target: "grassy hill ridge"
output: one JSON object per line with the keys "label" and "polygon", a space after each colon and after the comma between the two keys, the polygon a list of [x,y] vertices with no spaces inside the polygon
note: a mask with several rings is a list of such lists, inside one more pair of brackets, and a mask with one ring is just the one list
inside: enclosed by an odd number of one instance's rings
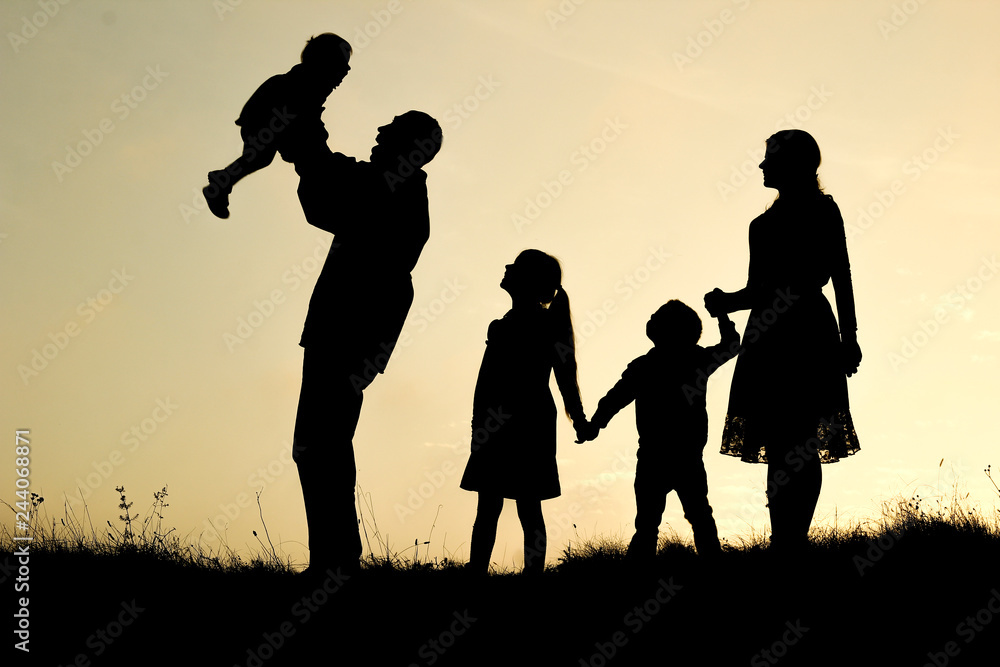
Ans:
{"label": "grassy hill ridge", "polygon": [[[14,665],[188,665],[258,667],[281,665],[537,665],[546,667],[687,664],[730,665],[994,665],[1000,663],[1000,529],[995,518],[956,506],[927,513],[915,501],[897,502],[876,525],[814,531],[809,551],[785,558],[769,551],[763,539],[727,546],[717,562],[703,563],[689,545],[665,539],[653,566],[639,569],[624,557],[624,545],[611,539],[578,546],[537,578],[510,573],[471,578],[458,563],[416,564],[392,557],[370,559],[358,573],[329,572],[316,576],[299,575],[272,557],[246,562],[234,557],[213,559],[187,549],[154,529],[136,535],[115,530],[103,539],[52,529],[30,547],[30,657],[13,650]],[[0,538],[0,564],[8,587],[16,580],[17,545],[7,531]],[[12,598],[11,620],[19,604]]]}

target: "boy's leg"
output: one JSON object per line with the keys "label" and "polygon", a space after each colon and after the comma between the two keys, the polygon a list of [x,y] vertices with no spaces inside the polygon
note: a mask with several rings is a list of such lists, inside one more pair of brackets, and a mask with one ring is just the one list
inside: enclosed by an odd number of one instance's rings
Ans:
{"label": "boy's leg", "polygon": [[710,556],[719,553],[721,549],[717,528],[708,499],[707,476],[703,460],[698,459],[677,464],[676,473],[678,477],[675,487],[683,508],[685,517],[692,526],[696,550],[700,556]]}
{"label": "boy's leg", "polygon": [[493,549],[495,544],[498,521],[503,507],[504,497],[480,492],[479,497],[476,517],[473,526],[471,542],[469,568],[476,573],[487,574]]}
{"label": "boy's leg", "polygon": [[658,529],[666,503],[666,496],[670,489],[659,466],[653,466],[641,460],[637,462],[636,477],[634,485],[636,502],[635,533],[628,547],[628,555],[635,558],[648,559],[655,557],[658,544]]}
{"label": "boy's leg", "polygon": [[516,505],[524,536],[524,573],[538,573],[543,572],[547,545],[547,536],[542,513],[540,500],[517,500]]}

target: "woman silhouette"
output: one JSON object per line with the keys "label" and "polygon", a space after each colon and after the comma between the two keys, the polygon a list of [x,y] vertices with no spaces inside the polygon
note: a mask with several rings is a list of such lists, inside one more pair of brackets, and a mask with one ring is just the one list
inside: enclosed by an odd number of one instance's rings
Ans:
{"label": "woman silhouette", "polygon": [[548,385],[553,371],[568,415],[577,429],[578,441],[586,424],[578,385],[574,338],[568,296],[561,286],[561,268],[558,260],[539,250],[525,250],[507,267],[500,285],[511,296],[512,308],[500,319],[490,323],[486,348],[475,389],[472,425],[472,450],[460,487],[480,494],[472,535],[469,570],[484,575],[488,570],[504,498],[516,499],[517,512],[524,532],[524,573],[538,573],[544,569],[546,534],[540,501],[561,495],[556,462],[556,407]]}
{"label": "woman silhouette", "polygon": [[[820,163],[820,151],[813,137],[801,130],[787,130],[767,138],[765,158],[760,164],[765,186],[780,192],[772,206],[751,222],[749,233],[750,257],[747,286],[733,294],[716,289],[705,296],[705,308],[713,315],[747,309],[751,310],[732,382],[721,452],[752,463],[767,463],[767,496],[772,529],[771,546],[779,550],[799,549],[808,543],[807,536],[821,487],[821,463],[833,463],[860,450],[849,407],[846,377],[856,372],[861,359],[844,223],[835,201],[821,190],[816,173]],[[821,290],[832,279],[841,326]]]}

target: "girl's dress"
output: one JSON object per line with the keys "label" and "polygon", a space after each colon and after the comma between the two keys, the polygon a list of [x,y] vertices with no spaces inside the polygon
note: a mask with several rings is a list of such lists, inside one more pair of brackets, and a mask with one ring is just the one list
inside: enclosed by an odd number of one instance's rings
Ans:
{"label": "girl's dress", "polygon": [[751,223],[749,233],[750,255],[748,284],[737,297],[750,312],[741,350],[734,371],[721,451],[747,462],[766,463],[768,439],[788,422],[815,424],[815,440],[822,463],[833,463],[860,450],[850,411],[846,378],[841,365],[841,342],[836,318],[821,288],[832,279],[841,327],[847,333],[857,329],[843,218],[833,199],[817,190],[816,194],[794,199],[780,199]]}
{"label": "girl's dress", "polygon": [[488,339],[475,390],[472,426],[472,451],[460,485],[463,489],[512,499],[541,500],[559,496],[561,492],[556,463],[556,432],[557,410],[548,384],[553,371],[570,415],[575,419],[582,418],[583,412],[576,381],[575,353],[568,332],[560,332],[549,312],[540,305],[525,309],[511,310],[501,319],[492,321],[488,329]]}

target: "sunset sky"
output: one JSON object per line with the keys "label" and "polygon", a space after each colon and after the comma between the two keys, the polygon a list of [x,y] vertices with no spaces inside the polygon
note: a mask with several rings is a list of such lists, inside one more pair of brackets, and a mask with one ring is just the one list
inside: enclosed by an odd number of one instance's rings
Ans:
{"label": "sunset sky", "polygon": [[[31,429],[31,489],[43,495],[49,518],[88,511],[95,527],[117,522],[119,484],[143,514],[164,485],[170,493],[164,521],[186,540],[251,554],[264,521],[274,544],[297,564],[307,561],[305,514],[290,447],[303,358],[298,342],[310,294],[332,237],[304,222],[292,166],[279,160],[236,186],[228,221],[212,217],[199,194],[207,172],[227,165],[242,148],[235,117],[260,82],[293,66],[310,35],[335,31],[353,44],[352,72],[326,102],[331,149],[366,159],[378,127],[409,108],[426,111],[441,121],[445,146],[427,170],[432,233],[413,275],[415,297],[399,348],[367,394],[355,442],[359,485],[391,550],[423,557],[467,559],[477,496],[457,487],[469,452],[472,397],[488,324],[511,306],[498,284],[505,266],[524,248],[539,248],[560,258],[576,326],[581,387],[588,415],[630,361],[650,348],[643,326],[656,307],[675,297],[696,308],[705,323],[704,345],[719,341],[701,297],[715,286],[731,292],[746,284],[748,223],[774,199],[757,170],[765,139],[778,128],[797,127],[814,134],[824,155],[819,178],[845,214],[864,361],[848,385],[862,452],[825,470],[817,524],[864,520],[896,496],[950,499],[954,487],[991,513],[997,496],[983,470],[1000,462],[995,420],[1000,347],[1000,173],[995,154],[1000,142],[1000,4],[989,1],[596,0],[269,2],[226,0],[123,2],[4,1],[1,6],[0,263],[3,297],[0,398],[8,464],[0,467],[0,498],[14,502],[14,430]],[[634,413],[629,407],[593,443],[575,445],[570,424],[560,413],[558,462],[563,496],[543,503],[552,563],[570,540],[632,535],[636,439]],[[722,536],[732,540],[767,531],[763,467],[717,454],[734,362],[713,375],[708,394],[710,433],[705,452],[711,500]],[[494,559],[507,568],[521,564],[521,533],[512,504],[503,514]],[[676,497],[670,496],[661,529],[691,537]],[[746,311],[733,316],[742,332]]]}

